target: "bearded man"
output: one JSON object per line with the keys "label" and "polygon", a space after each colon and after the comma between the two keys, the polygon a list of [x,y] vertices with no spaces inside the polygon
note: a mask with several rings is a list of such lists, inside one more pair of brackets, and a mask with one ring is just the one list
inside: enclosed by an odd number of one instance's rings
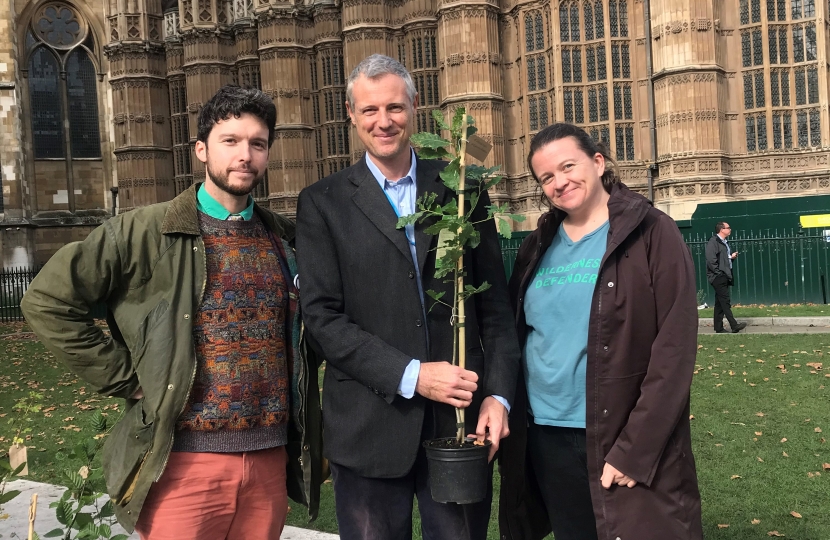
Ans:
{"label": "bearded man", "polygon": [[[315,516],[320,479],[320,417],[315,368],[301,344],[295,259],[293,253],[294,223],[257,205],[250,194],[266,174],[269,148],[275,137],[276,110],[272,100],[260,91],[231,85],[221,88],[200,110],[195,154],[206,166],[206,178],[169,201],[127,212],[105,222],[82,241],[66,245],[53,256],[31,284],[20,305],[28,321],[47,348],[101,394],[127,399],[127,410],[107,438],[103,455],[104,474],[119,522],[129,531],[137,530],[142,540],[251,538],[275,540],[280,537],[288,510],[287,496],[309,506],[309,513]],[[93,305],[107,304],[110,336],[92,321]]]}

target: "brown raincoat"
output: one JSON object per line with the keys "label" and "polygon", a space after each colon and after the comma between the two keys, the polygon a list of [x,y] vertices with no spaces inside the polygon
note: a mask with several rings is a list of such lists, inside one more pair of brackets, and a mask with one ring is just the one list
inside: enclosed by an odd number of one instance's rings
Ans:
{"label": "brown raincoat", "polygon": [[[689,418],[689,391],[695,362],[698,319],[696,308],[695,279],[691,256],[674,221],[624,185],[613,185],[609,202],[610,227],[607,248],[601,264],[590,313],[586,389],[587,457],[592,498],[599,540],[702,540],[700,498],[692,449]],[[499,520],[502,540],[537,540],[551,530],[530,463],[526,458],[527,396],[522,376],[510,416],[511,435],[501,443],[500,460],[502,479]],[[524,293],[538,262],[551,243],[565,214],[555,209],[540,218],[537,230],[527,237],[519,251],[509,287],[520,340],[523,345],[527,334],[523,305]],[[639,483],[633,488],[615,486],[605,491],[599,481],[606,461]]]}

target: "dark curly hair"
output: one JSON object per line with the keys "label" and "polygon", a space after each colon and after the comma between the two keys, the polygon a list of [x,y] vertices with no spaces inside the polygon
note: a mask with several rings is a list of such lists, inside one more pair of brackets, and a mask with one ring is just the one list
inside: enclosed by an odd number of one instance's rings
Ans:
{"label": "dark curly hair", "polygon": [[[581,128],[569,123],[555,123],[539,131],[531,140],[529,153],[527,159],[527,166],[539,186],[539,182],[531,163],[535,153],[545,146],[555,141],[568,137],[574,138],[579,148],[588,156],[592,158],[598,153],[602,155],[605,161],[605,171],[600,179],[605,190],[610,194],[612,186],[620,181],[617,172],[616,162],[611,158],[609,149],[603,141],[596,141],[585,131]],[[542,192],[540,203],[549,206],[549,202]]]}
{"label": "dark curly hair", "polygon": [[268,142],[270,147],[275,138],[276,108],[271,98],[261,91],[253,88],[243,88],[237,85],[229,84],[219,89],[215,95],[203,106],[199,113],[197,124],[197,140],[207,144],[208,136],[217,122],[227,120],[232,116],[237,118],[246,113],[251,114],[262,120],[268,128],[269,132]]}

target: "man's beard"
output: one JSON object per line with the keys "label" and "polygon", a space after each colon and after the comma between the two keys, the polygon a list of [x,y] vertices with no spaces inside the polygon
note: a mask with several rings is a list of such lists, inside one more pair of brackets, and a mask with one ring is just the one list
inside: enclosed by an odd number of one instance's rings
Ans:
{"label": "man's beard", "polygon": [[[214,171],[208,162],[206,165],[207,172],[209,177],[218,188],[227,193],[236,196],[244,196],[249,194],[258,186],[265,176],[265,173],[255,177],[252,183],[247,186],[232,186],[229,182],[229,174],[227,170],[220,173]],[[248,169],[248,171],[257,174],[256,169]]]}

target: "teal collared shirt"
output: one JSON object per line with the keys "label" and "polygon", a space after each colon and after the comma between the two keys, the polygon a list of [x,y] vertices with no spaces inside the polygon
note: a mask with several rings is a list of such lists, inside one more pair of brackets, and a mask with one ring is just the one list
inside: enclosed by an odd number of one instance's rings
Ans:
{"label": "teal collared shirt", "polygon": [[[197,209],[202,212],[215,219],[222,220],[227,220],[232,214],[210,195],[206,189],[202,189],[204,184],[198,186],[197,191]],[[249,195],[247,207],[238,214],[247,221],[253,218],[254,202],[253,198]]]}

